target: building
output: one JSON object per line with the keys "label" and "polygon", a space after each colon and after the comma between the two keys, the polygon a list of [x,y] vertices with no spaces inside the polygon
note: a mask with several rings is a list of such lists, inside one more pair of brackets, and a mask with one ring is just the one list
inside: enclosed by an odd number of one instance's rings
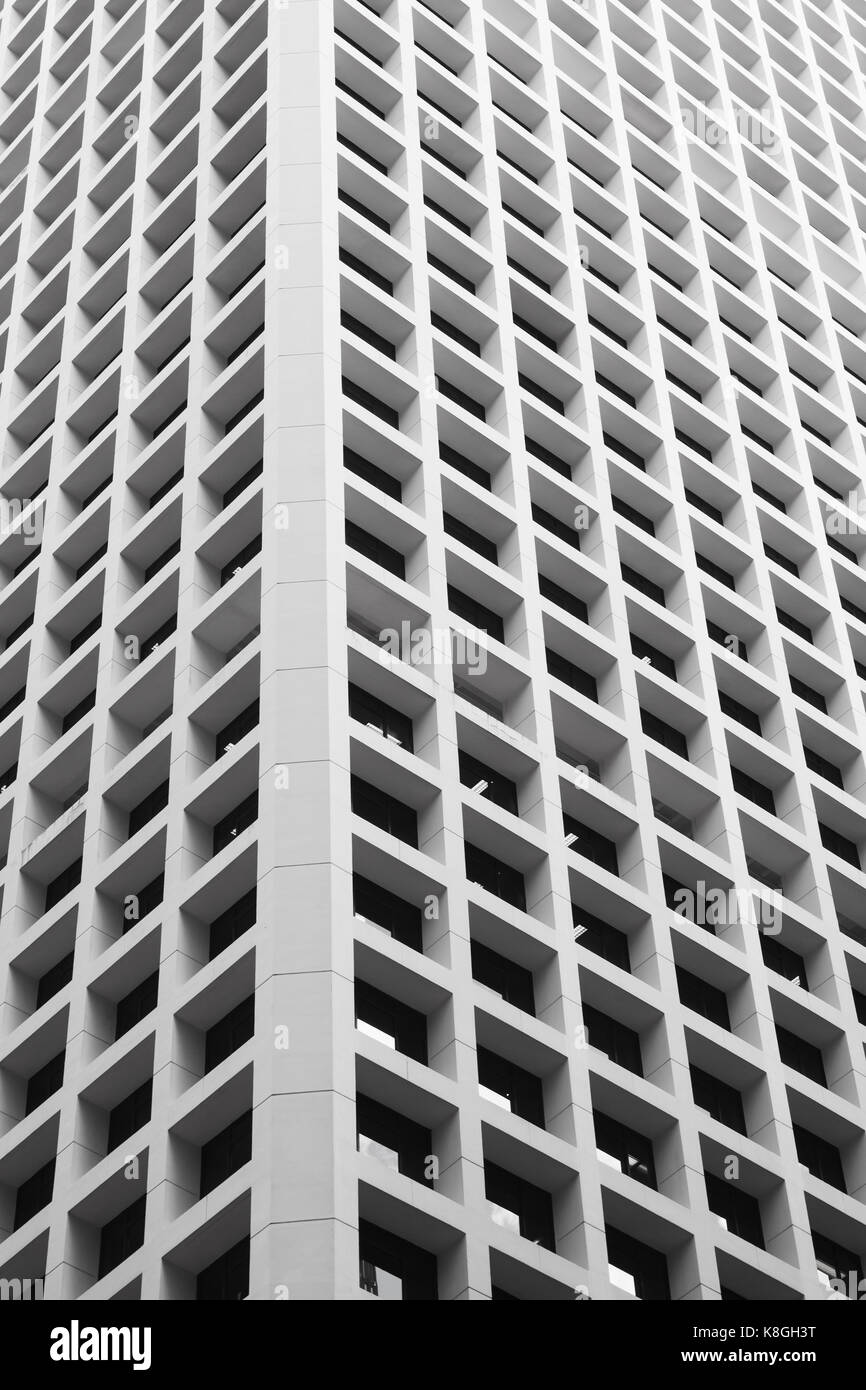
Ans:
{"label": "building", "polygon": [[0,636],[0,1281],[11,1297],[33,1286],[50,1299],[813,1299],[858,1295],[866,1246],[866,765],[865,435],[866,425],[866,20],[855,0],[605,0],[5,0],[0,15]]}

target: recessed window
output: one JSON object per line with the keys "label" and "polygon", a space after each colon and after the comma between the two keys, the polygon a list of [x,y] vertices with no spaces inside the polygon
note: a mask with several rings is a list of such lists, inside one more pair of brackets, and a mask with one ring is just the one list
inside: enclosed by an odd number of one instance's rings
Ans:
{"label": "recessed window", "polygon": [[365,1292],[385,1301],[429,1301],[437,1299],[437,1258],[428,1251],[361,1218],[358,1226],[359,1248],[359,1285]]}
{"label": "recessed window", "polygon": [[741,1094],[735,1087],[692,1064],[690,1068],[690,1073],[694,1102],[699,1108],[704,1110],[715,1120],[730,1127],[743,1135],[747,1134],[746,1123]]}
{"label": "recessed window", "polygon": [[485,1191],[492,1221],[496,1224],[554,1252],[555,1244],[552,1201],[550,1193],[523,1178],[517,1176],[495,1164],[484,1160]]}
{"label": "recessed window", "polygon": [[643,1075],[640,1041],[638,1033],[622,1023],[606,1015],[589,1004],[584,1003],[582,1009],[587,1040],[590,1046],[603,1052],[615,1063],[638,1075]]}
{"label": "recessed window", "polygon": [[608,1272],[611,1283],[641,1300],[665,1301],[671,1299],[666,1258],[663,1254],[619,1229],[607,1227]]}
{"label": "recessed window", "polygon": [[736,1179],[725,1179],[705,1172],[705,1183],[709,1208],[724,1229],[763,1250],[764,1243],[759,1202],[751,1195],[743,1190]]}
{"label": "recessed window", "polygon": [[240,1301],[247,1297],[249,1290],[250,1241],[248,1235],[199,1272],[196,1282],[196,1301]]}
{"label": "recessed window", "polygon": [[357,873],[353,875],[353,906],[355,916],[386,933],[402,943],[419,952],[423,949],[421,911],[419,907],[369,879]]}
{"label": "recessed window", "polygon": [[539,1127],[544,1128],[544,1107],[543,1086],[540,1078],[517,1064],[479,1045],[477,1049],[477,1062],[480,1093],[486,1098],[505,1109]]}
{"label": "recessed window", "polygon": [[507,1002],[533,1016],[535,1012],[532,972],[472,938],[471,945],[472,973],[475,980]]}
{"label": "recessed window", "polygon": [[375,1159],[393,1171],[403,1174],[417,1182],[432,1183],[432,1143],[430,1130],[399,1112],[369,1097],[359,1094],[356,1099],[357,1139],[359,1152]]}
{"label": "recessed window", "polygon": [[602,1113],[594,1112],[597,1155],[601,1161],[643,1184],[655,1189],[657,1185],[652,1141],[615,1119]]}
{"label": "recessed window", "polygon": [[799,1162],[806,1167],[813,1176],[843,1192],[847,1192],[842,1161],[839,1149],[826,1138],[818,1135],[801,1125],[794,1123],[793,1128]]}
{"label": "recessed window", "polygon": [[357,1030],[390,1048],[427,1065],[427,1020],[425,1015],[360,979],[355,980],[355,1017]]}

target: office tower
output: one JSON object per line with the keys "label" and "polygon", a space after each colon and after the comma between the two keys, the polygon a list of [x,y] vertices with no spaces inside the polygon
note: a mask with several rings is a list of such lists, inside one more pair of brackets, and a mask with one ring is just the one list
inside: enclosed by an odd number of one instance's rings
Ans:
{"label": "office tower", "polygon": [[863,451],[866,422],[866,20],[853,0],[288,0],[7,0],[0,11],[0,635],[0,1277],[3,1296],[87,1299],[793,1300],[857,1295],[866,1243],[866,877],[866,606]]}

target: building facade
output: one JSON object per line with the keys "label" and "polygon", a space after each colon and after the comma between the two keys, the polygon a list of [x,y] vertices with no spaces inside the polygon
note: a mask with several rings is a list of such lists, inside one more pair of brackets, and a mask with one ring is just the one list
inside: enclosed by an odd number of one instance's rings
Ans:
{"label": "building facade", "polygon": [[864,441],[866,426],[866,16],[842,0],[6,0],[0,9],[0,852],[0,1293],[92,1300],[292,1299],[787,1300],[860,1297],[866,1244],[866,619]]}

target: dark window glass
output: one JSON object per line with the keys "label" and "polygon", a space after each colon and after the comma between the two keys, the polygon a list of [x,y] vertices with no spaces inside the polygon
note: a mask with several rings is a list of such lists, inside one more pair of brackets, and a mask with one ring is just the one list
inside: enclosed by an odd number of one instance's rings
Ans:
{"label": "dark window glass", "polygon": [[262,544],[262,538],[260,534],[254,537],[235,554],[220,570],[220,586],[225,585],[261,552]]}
{"label": "dark window glass", "polygon": [[252,888],[211,923],[209,938],[209,960],[212,960],[254,925],[256,920],[257,900],[256,888]]}
{"label": "dark window glass", "polygon": [[618,875],[619,871],[616,845],[613,841],[591,827],[569,815],[564,815],[563,820],[566,837],[573,837],[569,847],[609,873]]}
{"label": "dark window glass", "polygon": [[177,625],[177,615],[174,614],[148,637],[141,643],[140,652],[140,660],[143,661],[156,650],[175,632]]}
{"label": "dark window glass", "polygon": [[803,745],[804,758],[809,769],[844,790],[844,781],[841,769],[830,761],[807,746]]}
{"label": "dark window glass", "polygon": [[651,519],[646,516],[636,508],[614,494],[611,499],[614,510],[634,525],[652,536],[655,536],[655,528]]}
{"label": "dark window glass", "polygon": [[710,1114],[713,1119],[730,1127],[743,1135],[747,1134],[745,1118],[741,1094],[738,1090],[694,1065],[690,1065],[690,1071],[693,1095],[695,1104]]}
{"label": "dark window glass", "polygon": [[349,400],[369,411],[394,429],[399,431],[400,419],[399,411],[388,405],[372,393],[359,386],[344,375],[342,379],[342,387],[343,395]]}
{"label": "dark window glass", "polygon": [[488,1201],[512,1214],[521,1236],[551,1251],[555,1251],[555,1240],[552,1203],[550,1193],[485,1159],[484,1169],[485,1179],[485,1193]]}
{"label": "dark window glass", "polygon": [[603,441],[607,449],[628,462],[641,471],[646,471],[646,464],[644,459],[641,455],[608,432],[603,432]]}
{"label": "dark window glass", "polygon": [[683,1005],[730,1032],[730,1021],[725,993],[677,964],[676,971],[679,994]]}
{"label": "dark window glass", "polygon": [[217,734],[215,740],[215,754],[218,759],[229,751],[251,731],[259,725],[260,703],[258,697],[236,716],[222,729]]}
{"label": "dark window glass", "polygon": [[429,1183],[433,1180],[427,1177],[432,1141],[430,1131],[396,1111],[359,1093],[356,1098],[357,1140],[359,1151],[380,1159],[414,1181]]}
{"label": "dark window glass", "polygon": [[354,775],[351,778],[351,804],[353,812],[374,825],[417,849],[417,816],[415,810],[363,779]]}
{"label": "dark window glass", "polygon": [[653,668],[659,671],[673,681],[677,681],[677,669],[675,660],[648,642],[634,634],[630,634],[631,648],[635,657],[642,661],[648,662]]}
{"label": "dark window glass", "polygon": [[498,565],[498,549],[496,543],[466,524],[458,518],[446,512],[443,515],[445,533],[465,545],[493,565]]}
{"label": "dark window glass", "polygon": [[562,608],[583,623],[589,623],[589,611],[584,601],[559,584],[540,574],[538,581],[541,595]]}
{"label": "dark window glass", "polygon": [[476,1049],[479,1085],[483,1088],[506,1100],[512,1113],[541,1128],[545,1128],[543,1085],[538,1076],[479,1045]]}
{"label": "dark window glass", "polygon": [[721,566],[700,553],[696,551],[695,557],[698,567],[722,584],[732,590],[736,590],[736,582],[733,576]]}
{"label": "dark window glass", "polygon": [[128,837],[132,837],[162,810],[168,805],[169,797],[169,782],[167,778],[150,793],[134,808],[129,812]]}
{"label": "dark window glass", "polygon": [[115,1040],[120,1038],[153,1010],[157,1002],[159,973],[157,969],[116,1004],[116,1025]]}
{"label": "dark window glass", "polygon": [[713,458],[712,451],[703,445],[687,433],[677,428],[675,431],[675,436],[678,441],[698,455],[708,461],[712,462]]}
{"label": "dark window glass", "polygon": [[625,934],[583,908],[572,903],[572,913],[575,941],[595,954],[630,973],[630,960],[628,939]]}
{"label": "dark window glass", "polygon": [[72,728],[94,708],[96,700],[96,693],[94,689],[63,716],[61,726],[61,733],[64,734]]}
{"label": "dark window glass", "polygon": [[360,979],[355,980],[355,1016],[356,1028],[392,1045],[396,1051],[426,1065],[427,1061],[427,1020],[425,1015]]}
{"label": "dark window glass", "polygon": [[838,1149],[829,1141],[794,1123],[793,1128],[799,1161],[816,1177],[843,1192],[847,1191],[841,1157]]}
{"label": "dark window glass", "polygon": [[[846,1289],[850,1288],[852,1283],[856,1286],[862,1277],[862,1264],[859,1256],[834,1240],[813,1230],[811,1231],[816,1263],[819,1274],[826,1281],[833,1279],[842,1281]],[[852,1272],[855,1277],[851,1279]]]}
{"label": "dark window glass", "polygon": [[753,481],[752,486],[755,495],[761,498],[786,515],[787,511],[785,504],[777,497],[761,485]]}
{"label": "dark window glass", "polygon": [[251,994],[209,1029],[205,1036],[205,1058],[204,1071],[206,1075],[253,1036],[254,1028],[254,995]]}
{"label": "dark window glass", "polygon": [[45,912],[52,908],[77,886],[81,879],[82,863],[82,858],[78,858],[47,885],[45,897]]}
{"label": "dark window glass", "polygon": [[398,502],[402,501],[402,486],[399,480],[395,478],[377,465],[372,463],[348,447],[344,449],[343,459],[345,467]]}
{"label": "dark window glass", "polygon": [[484,405],[476,400],[451,382],[437,374],[436,379],[436,386],[441,395],[474,417],[482,421],[486,421],[486,409]]}
{"label": "dark window glass", "polygon": [[663,588],[651,581],[631,566],[621,563],[621,572],[624,581],[661,606],[665,608],[665,592]]}
{"label": "dark window glass", "polygon": [[743,661],[748,661],[748,657],[746,644],[737,635],[728,632],[720,625],[707,619],[707,628],[710,638]]}
{"label": "dark window glass", "polygon": [[793,693],[822,712],[827,714],[827,706],[825,696],[811,687],[805,682],[794,676],[790,676],[790,684]]}
{"label": "dark window glass", "polygon": [[23,685],[14,695],[0,706],[0,724],[19,706],[24,699],[26,692],[26,685]]}
{"label": "dark window glass", "polygon": [[472,232],[471,225],[460,220],[449,210],[432,198],[425,195],[424,200],[424,205],[454,226],[466,236],[471,236]]}
{"label": "dark window glass", "polygon": [[586,672],[574,663],[548,647],[546,651],[546,656],[548,671],[553,678],[560,680],[579,693],[597,703],[598,698],[597,685],[594,676]]}
{"label": "dark window glass", "polygon": [[111,1152],[150,1120],[152,1097],[152,1079],[149,1079],[112,1108],[109,1116],[107,1153]]}
{"label": "dark window glass", "polygon": [[451,611],[470,625],[486,632],[491,637],[500,642],[505,640],[503,619],[484,605],[449,584],[448,589],[448,603]]}
{"label": "dark window glass", "polygon": [[750,800],[764,810],[771,814],[775,814],[775,802],[772,790],[732,764],[731,769],[732,781],[735,791]]}
{"label": "dark window glass", "polygon": [[596,377],[598,385],[629,405],[633,408],[637,408],[637,402],[636,397],[622,387],[616,382],[601,372],[597,370]]}
{"label": "dark window glass", "polygon": [[382,1299],[393,1301],[435,1301],[437,1297],[437,1263],[434,1255],[362,1219],[358,1224],[359,1240],[359,1284],[362,1289]]}
{"label": "dark window glass", "polygon": [[760,736],[762,732],[761,720],[759,715],[741,702],[720,690],[718,694],[721,709],[725,714],[734,719],[753,732]]}
{"label": "dark window glass", "polygon": [[359,874],[353,874],[353,909],[355,914],[364,918],[390,933],[394,939],[418,951],[423,951],[421,909]]}
{"label": "dark window glass", "polygon": [[[233,484],[227,490],[222,497],[222,509],[226,508],[250,486],[253,481],[263,473],[263,460],[260,460],[248,470]],[[177,479],[182,475],[178,474]]]}
{"label": "dark window glass", "polygon": [[256,791],[246,798],[231,812],[213,826],[213,854],[215,855],[228,845],[239,835],[256,821],[258,813],[258,792]]}
{"label": "dark window glass", "polygon": [[580,550],[580,540],[579,533],[573,522],[567,523],[535,503],[531,503],[531,512],[534,522],[571,547]]}
{"label": "dark window glass", "polygon": [[[481,794],[505,810],[515,815],[519,814],[516,784],[473,756],[460,749],[459,754],[459,768],[461,784],[473,788],[478,787]],[[486,783],[485,787],[479,787],[482,782]]]}
{"label": "dark window glass", "polygon": [[[224,433],[227,437],[245,417],[251,414],[264,399],[264,393],[262,389],[253,395],[238,411],[225,422]],[[170,423],[166,420],[165,424]]]}
{"label": "dark window glass", "polygon": [[720,525],[724,527],[724,514],[720,509],[689,488],[685,488],[685,495],[688,502],[697,509],[709,516]]}
{"label": "dark window glass", "polygon": [[352,718],[374,729],[390,740],[412,752],[413,748],[413,736],[412,719],[389,706],[382,700],[350,682],[349,687],[349,711]]}
{"label": "dark window glass", "polygon": [[440,443],[439,452],[441,461],[449,465],[484,489],[490,491],[492,487],[490,475],[483,467],[471,461],[452,447],[444,443]]}
{"label": "dark window glass", "polygon": [[813,639],[812,630],[803,622],[781,608],[777,607],[776,612],[780,624],[784,626],[807,642],[812,643]]}
{"label": "dark window glass", "polygon": [[143,1195],[107,1223],[101,1230],[98,1278],[103,1278],[143,1245],[144,1239],[146,1204],[146,1196]]}
{"label": "dark window glass", "polygon": [[93,634],[101,629],[102,623],[102,615],[100,611],[91,621],[86,624],[70,639],[69,646],[70,655],[78,650]]}
{"label": "dark window glass", "polygon": [[27,1083],[26,1093],[25,1116],[31,1113],[62,1086],[65,1060],[65,1048],[30,1076]]}
{"label": "dark window glass", "polygon": [[688,760],[688,742],[686,736],[658,716],[642,708],[640,710],[641,723],[644,734],[684,759]]}
{"label": "dark window glass", "polygon": [[773,936],[760,932],[760,943],[764,962],[769,968],[791,982],[808,990],[808,980],[804,958]]}
{"label": "dark window glass", "polygon": [[843,859],[856,868],[860,869],[860,858],[858,848],[856,844],[831,827],[819,821],[819,831],[824,848]]}
{"label": "dark window glass", "polygon": [[799,578],[799,569],[796,563],[783,553],[768,544],[764,543],[764,549],[766,557],[788,572]]}
{"label": "dark window glass", "polygon": [[55,1169],[55,1159],[53,1158],[19,1186],[16,1196],[13,1230],[17,1230],[51,1202],[53,1192]]}
{"label": "dark window glass", "polygon": [[631,1287],[637,1298],[648,1301],[670,1301],[670,1292],[666,1256],[616,1228],[607,1226],[606,1233],[609,1266],[624,1278],[613,1275],[612,1282],[621,1287]]}
{"label": "dark window glass", "polygon": [[[341,246],[339,250],[339,260],[362,277],[367,279],[390,296],[395,292],[393,284],[389,279],[353,253]],[[390,233],[390,227],[381,219],[376,218],[369,210],[364,209],[363,214],[376,223],[382,223],[382,228]],[[345,194],[340,194],[344,201],[349,201]],[[357,208],[361,205],[353,204]]]}
{"label": "dark window glass", "polygon": [[353,522],[347,520],[345,528],[347,545],[400,579],[405,579],[405,560],[400,552]]}
{"label": "dark window glass", "polygon": [[772,444],[747,426],[741,424],[741,429],[743,436],[757,444],[771,454],[775,452]]}
{"label": "dark window glass", "polygon": [[493,856],[465,841],[465,858],[467,879],[481,886],[522,911],[526,910],[525,887],[522,872],[501,862]]}
{"label": "dark window glass", "polygon": [[137,895],[132,895],[132,902],[124,900],[122,934],[130,930],[142,919],[162,903],[164,888],[164,874],[161,873],[141,889]]}
{"label": "dark window glass", "polygon": [[472,975],[475,980],[498,994],[507,1002],[531,1015],[535,1015],[534,1002],[533,977],[531,972],[483,944],[473,939],[471,943]]}
{"label": "dark window glass", "polygon": [[249,1236],[237,1243],[198,1274],[196,1284],[196,1301],[238,1301],[246,1298],[249,1291]]}
{"label": "dark window glass", "polygon": [[524,441],[526,450],[532,457],[544,463],[554,471],[570,481],[572,477],[571,467],[545,446],[526,436]]}
{"label": "dark window glass", "polygon": [[708,1205],[711,1212],[719,1218],[727,1230],[761,1249],[765,1248],[759,1202],[735,1182],[704,1172]]}
{"label": "dark window glass", "polygon": [[74,952],[70,952],[47,971],[39,980],[37,989],[36,1008],[40,1008],[60,991],[72,978],[74,958]]}
{"label": "dark window glass", "polygon": [[346,310],[342,310],[340,314],[340,323],[343,328],[360,338],[377,351],[392,360],[396,360],[396,348],[392,342]]}
{"label": "dark window glass", "polygon": [[640,1040],[639,1035],[625,1024],[611,1018],[588,1004],[584,1003],[582,1012],[588,1041],[590,1046],[604,1052],[612,1061],[637,1075],[643,1076]]}
{"label": "dark window glass", "polygon": [[602,1113],[594,1112],[594,1122],[597,1148],[604,1154],[616,1161],[623,1173],[654,1189],[657,1187],[652,1141],[620,1122]]}
{"label": "dark window glass", "polygon": [[180,553],[180,540],[179,538],[157,556],[155,560],[144,569],[144,582],[147,583],[163,568],[174,558]]}
{"label": "dark window glass", "polygon": [[252,1148],[252,1111],[248,1110],[201,1147],[200,1198],[204,1197],[250,1160]]}
{"label": "dark window glass", "polygon": [[827,1085],[821,1050],[777,1023],[776,1030],[780,1055],[783,1062],[823,1087]]}

